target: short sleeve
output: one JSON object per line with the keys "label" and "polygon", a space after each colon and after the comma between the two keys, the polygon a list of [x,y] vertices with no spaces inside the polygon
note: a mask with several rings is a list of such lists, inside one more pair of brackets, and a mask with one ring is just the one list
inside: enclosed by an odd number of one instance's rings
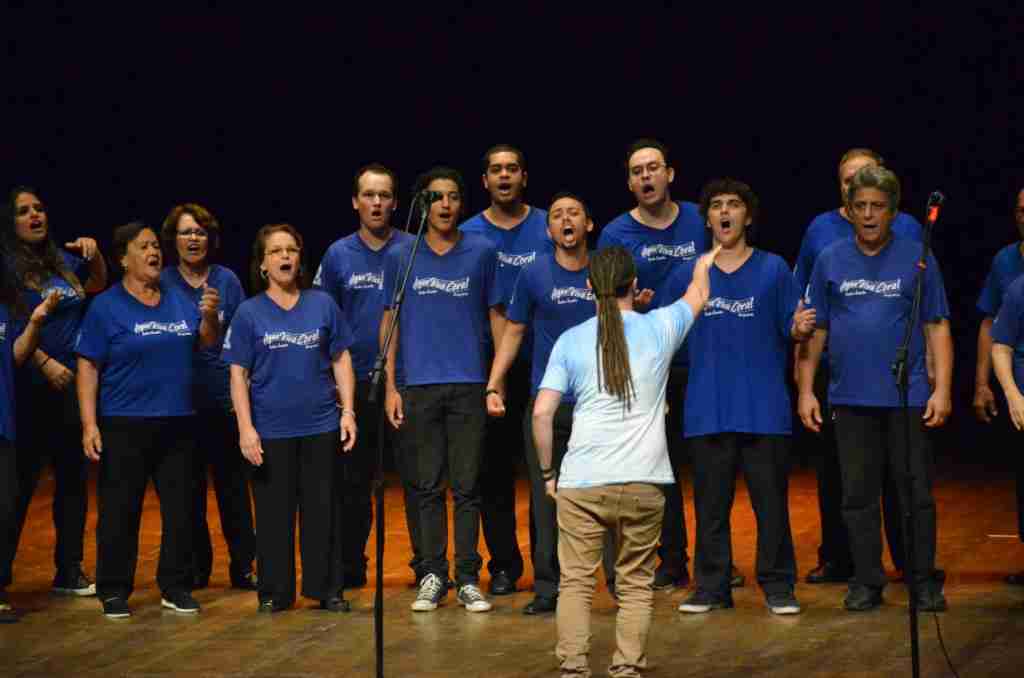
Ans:
{"label": "short sleeve", "polygon": [[244,291],[238,277],[229,269],[225,269],[226,276],[225,289],[225,297],[222,301],[222,308],[224,312],[223,319],[224,326],[230,325],[233,318],[244,298]]}
{"label": "short sleeve", "polygon": [[782,336],[787,339],[791,336],[791,330],[793,317],[801,296],[800,289],[794,276],[790,274],[784,263],[780,261],[777,265],[775,276],[777,282],[775,286],[776,291],[778,328]]}
{"label": "short sleeve", "polygon": [[340,309],[331,297],[327,296],[324,300],[327,307],[327,324],[329,335],[330,356],[333,358],[348,349],[353,343],[351,330],[343,318]]}
{"label": "short sleeve", "polygon": [[245,307],[240,307],[239,311],[232,320],[225,337],[221,358],[225,363],[238,365],[251,370],[254,361],[255,345],[252,321]]}
{"label": "short sleeve", "polygon": [[950,317],[950,313],[944,283],[938,263],[932,254],[928,255],[924,294],[921,317],[924,322],[933,322]]}
{"label": "short sleeve", "polygon": [[528,324],[533,315],[536,304],[532,289],[529,283],[530,275],[529,270],[532,265],[527,265],[522,268],[517,276],[513,291],[507,311],[507,318],[511,321],[521,324]]}
{"label": "short sleeve", "polygon": [[383,296],[385,308],[391,309],[393,305],[395,291],[398,285],[399,265],[401,258],[400,253],[406,248],[392,248],[385,254],[383,277]]}
{"label": "short sleeve", "polygon": [[88,359],[98,363],[104,363],[108,359],[110,343],[110,319],[108,315],[106,304],[94,302],[87,311],[80,327],[75,347],[75,352]]}
{"label": "short sleeve", "polygon": [[343,299],[340,293],[341,287],[338,283],[338,274],[334,256],[332,256],[333,246],[325,254],[318,269],[313,282],[313,286],[322,290],[329,294],[339,307],[343,307]]}
{"label": "short sleeve", "polygon": [[799,252],[793,272],[794,281],[800,293],[804,293],[809,283],[814,264],[812,240],[809,226],[807,231],[802,239]]}
{"label": "short sleeve", "polygon": [[1022,288],[1018,285],[1011,285],[1005,297],[992,326],[991,335],[994,343],[1004,344],[1013,347],[1017,346],[1020,335],[1022,296],[1019,292]]}
{"label": "short sleeve", "polygon": [[539,388],[557,391],[564,394],[571,392],[570,380],[571,376],[566,354],[568,341],[567,337],[570,333],[563,333],[556,342],[549,358],[547,366]]}
{"label": "short sleeve", "polygon": [[670,347],[672,354],[676,352],[682,344],[694,320],[693,312],[688,304],[680,298],[671,304],[652,312],[659,322],[663,333],[663,339],[666,345]]}
{"label": "short sleeve", "polygon": [[619,241],[609,229],[610,223],[602,229],[598,239],[597,249],[601,249],[621,244]]}
{"label": "short sleeve", "polygon": [[824,329],[829,329],[829,315],[830,311],[829,304],[828,276],[829,260],[828,256],[823,254],[818,257],[814,264],[806,294],[805,305],[814,308],[816,312],[816,327]]}
{"label": "short sleeve", "polygon": [[493,247],[487,247],[482,261],[481,272],[481,282],[487,302],[488,308],[504,304],[506,299],[505,293],[496,275],[496,252]]}

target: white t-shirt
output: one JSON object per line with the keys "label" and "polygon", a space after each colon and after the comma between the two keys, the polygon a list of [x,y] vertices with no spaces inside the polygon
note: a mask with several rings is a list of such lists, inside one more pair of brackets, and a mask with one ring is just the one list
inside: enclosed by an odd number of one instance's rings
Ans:
{"label": "white t-shirt", "polygon": [[694,320],[690,307],[681,299],[670,305],[643,315],[629,310],[622,313],[632,377],[636,393],[629,411],[625,409],[624,402],[609,393],[598,390],[596,341],[597,319],[593,318],[564,332],[554,346],[540,388],[576,395],[572,432],[559,474],[558,488],[579,488],[637,482],[667,485],[675,482],[667,447],[664,410],[667,380],[672,356],[681,345]]}

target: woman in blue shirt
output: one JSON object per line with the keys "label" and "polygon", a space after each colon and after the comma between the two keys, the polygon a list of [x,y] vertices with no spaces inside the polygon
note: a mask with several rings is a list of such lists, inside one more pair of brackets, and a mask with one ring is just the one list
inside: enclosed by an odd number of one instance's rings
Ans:
{"label": "woman in blue shirt", "polygon": [[302,596],[320,600],[320,608],[341,613],[350,609],[342,594],[340,544],[332,544],[332,512],[335,454],[352,449],[356,441],[355,376],[349,351],[353,339],[336,303],[325,291],[308,289],[303,275],[301,234],[289,224],[271,224],[261,228],[254,243],[251,273],[253,288],[265,290],[240,305],[224,341],[223,358],[230,366],[231,395],[238,423],[241,452],[256,469],[253,480],[256,508],[259,573],[259,611],[270,613],[290,608],[295,598],[294,525],[297,506],[301,536]]}
{"label": "woman in blue shirt", "polygon": [[46,318],[53,315],[60,301],[59,293],[51,292],[36,308],[24,326],[24,303],[18,294],[16,282],[0,259],[0,623],[18,622],[18,617],[8,600],[5,590],[12,580],[12,567],[17,545],[19,527],[17,509],[19,490],[18,460],[14,446],[16,435],[14,369],[30,356],[38,344]]}
{"label": "woman in blue shirt", "polygon": [[52,589],[56,593],[86,596],[95,594],[95,584],[82,572],[83,538],[88,505],[87,462],[79,450],[78,405],[73,383],[75,366],[74,343],[86,305],[86,295],[100,291],[106,286],[106,266],[93,238],[78,238],[59,248],[50,231],[46,206],[35,189],[22,186],[11,190],[8,212],[10,223],[4,230],[10,264],[24,303],[29,308],[36,307],[51,290],[58,293],[58,305],[51,319],[43,329],[39,348],[28,358],[28,366],[17,374],[17,398],[20,402],[19,485],[17,535],[21,533],[29,505],[40,475],[51,453],[56,484],[54,495],[53,519],[56,538],[54,552],[55,576]]}
{"label": "woman in blue shirt", "polygon": [[200,605],[192,598],[192,464],[195,436],[192,395],[193,361],[197,345],[210,348],[219,340],[218,296],[214,287],[205,288],[199,303],[160,281],[163,260],[157,233],[136,221],[117,228],[113,236],[114,255],[124,272],[122,281],[94,299],[83,321],[75,351],[78,355],[77,391],[81,409],[82,443],[86,456],[98,462],[97,591],[107,618],[122,618],[132,615],[127,601],[133,589],[142,509],[148,479],[152,476],[159,497],[162,529],[157,581],[162,593],[162,606],[184,613],[197,613]]}
{"label": "woman in blue shirt", "polygon": [[[212,347],[200,351],[195,355],[193,396],[197,417],[196,430],[203,432],[202,444],[196,446],[195,471],[193,556],[195,589],[205,588],[209,582],[213,561],[213,552],[207,520],[207,468],[211,467],[223,533],[230,556],[229,572],[232,588],[256,590],[255,576],[252,567],[255,556],[255,542],[247,465],[236,449],[238,432],[231,408],[228,365],[221,360],[221,341]],[[161,235],[166,252],[177,254],[177,265],[164,268],[160,280],[198,302],[206,286],[215,288],[220,298],[219,321],[225,331],[245,294],[239,279],[231,270],[210,261],[219,248],[221,235],[218,220],[202,205],[189,203],[174,207],[164,220]]]}

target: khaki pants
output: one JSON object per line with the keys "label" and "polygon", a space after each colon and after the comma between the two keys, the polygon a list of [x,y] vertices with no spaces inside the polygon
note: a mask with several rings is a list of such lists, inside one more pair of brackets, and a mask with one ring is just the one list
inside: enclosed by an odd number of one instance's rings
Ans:
{"label": "khaki pants", "polygon": [[601,560],[605,534],[609,530],[615,535],[618,546],[616,562],[616,589],[619,596],[616,630],[617,647],[609,671],[610,677],[637,676],[646,665],[646,640],[652,617],[653,583],[657,547],[661,531],[665,501],[663,491],[657,486],[645,482],[578,489],[558,489],[557,506],[559,532],[558,555],[562,570],[557,610],[558,642],[556,650],[563,676],[591,676],[588,661],[591,637],[590,614],[596,579],[595,574]]}

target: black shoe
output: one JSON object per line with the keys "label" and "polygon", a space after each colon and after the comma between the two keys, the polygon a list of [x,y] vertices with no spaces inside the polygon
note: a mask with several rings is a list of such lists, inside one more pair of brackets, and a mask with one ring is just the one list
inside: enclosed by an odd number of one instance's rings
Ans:
{"label": "black shoe", "polygon": [[680,612],[693,613],[706,613],[716,609],[724,609],[733,608],[734,604],[731,596],[718,596],[700,589],[699,588],[677,607]]}
{"label": "black shoe", "polygon": [[19,621],[19,617],[13,607],[12,607],[4,590],[0,589],[0,623],[14,623]]}
{"label": "black shoe", "polygon": [[838,583],[847,583],[852,575],[852,570],[837,565],[831,562],[826,562],[821,564],[808,573],[805,580],[809,584]]}
{"label": "black shoe", "polygon": [[359,589],[364,588],[368,582],[366,571],[361,572],[351,573],[352,574],[346,573],[344,577],[344,587],[346,590],[351,589]]}
{"label": "black shoe", "polygon": [[236,589],[254,591],[258,591],[258,578],[252,570],[231,575],[231,584],[232,588]]}
{"label": "black shoe", "polygon": [[260,599],[258,610],[259,613],[276,613],[290,609],[291,605],[287,605],[270,598]]}
{"label": "black shoe", "polygon": [[847,611],[867,611],[875,608],[882,604],[883,600],[881,589],[866,586],[858,584],[850,584],[846,597],[844,599],[844,606]]}
{"label": "black shoe", "polygon": [[499,596],[512,594],[516,592],[516,588],[515,583],[507,571],[502,570],[492,575],[491,581],[489,587],[490,594]]}
{"label": "black shoe", "polygon": [[107,618],[113,619],[130,617],[132,613],[127,603],[126,599],[119,596],[113,596],[102,601],[103,613]]}
{"label": "black shoe", "polygon": [[919,583],[917,593],[917,609],[922,612],[941,612],[946,611],[948,607],[947,602],[942,592],[941,585],[934,581]]}
{"label": "black shoe", "polygon": [[[946,578],[946,572],[942,569],[937,568],[932,571],[931,581],[941,584],[945,582]],[[907,583],[905,572],[901,570],[896,570],[895,580],[900,582]]]}
{"label": "black shoe", "polygon": [[745,578],[743,574],[733,565],[731,569],[730,588],[740,588],[744,587],[745,583]]}
{"label": "black shoe", "polygon": [[557,608],[557,597],[549,597],[537,595],[534,599],[523,608],[523,614],[528,615],[535,615],[555,612]]}
{"label": "black shoe", "polygon": [[190,614],[197,614],[200,610],[200,605],[192,596],[190,592],[186,591],[170,591],[163,594],[161,601],[162,607],[174,610],[173,611]]}
{"label": "black shoe", "polygon": [[93,596],[96,592],[95,584],[83,572],[80,565],[76,564],[66,570],[58,572],[53,582],[52,592],[59,595],[88,596]]}
{"label": "black shoe", "polygon": [[320,601],[320,609],[332,612],[348,612],[352,609],[350,603],[341,596],[334,596]]}
{"label": "black shoe", "polygon": [[652,589],[657,590],[667,590],[677,588],[685,588],[689,585],[690,579],[688,571],[684,569],[680,572],[671,572],[666,569],[658,568],[655,573]]}

